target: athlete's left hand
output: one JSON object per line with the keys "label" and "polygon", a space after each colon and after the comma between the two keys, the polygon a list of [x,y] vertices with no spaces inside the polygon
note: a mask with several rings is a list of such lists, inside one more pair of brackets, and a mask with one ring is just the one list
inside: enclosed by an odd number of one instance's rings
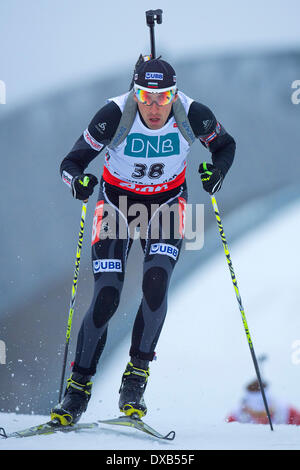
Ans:
{"label": "athlete's left hand", "polygon": [[216,192],[219,191],[222,185],[224,177],[220,169],[218,169],[215,165],[208,163],[204,162],[199,165],[199,171],[204,190],[208,192],[212,195]]}

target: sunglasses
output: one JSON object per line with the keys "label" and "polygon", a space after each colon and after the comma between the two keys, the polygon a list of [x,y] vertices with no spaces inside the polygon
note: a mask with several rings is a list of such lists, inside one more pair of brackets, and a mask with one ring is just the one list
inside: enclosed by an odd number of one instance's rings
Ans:
{"label": "sunglasses", "polygon": [[171,89],[166,91],[158,92],[150,92],[140,88],[136,87],[135,90],[135,95],[140,103],[141,103],[147,106],[151,106],[154,102],[159,106],[164,106],[171,103],[174,98],[176,94],[176,89]]}

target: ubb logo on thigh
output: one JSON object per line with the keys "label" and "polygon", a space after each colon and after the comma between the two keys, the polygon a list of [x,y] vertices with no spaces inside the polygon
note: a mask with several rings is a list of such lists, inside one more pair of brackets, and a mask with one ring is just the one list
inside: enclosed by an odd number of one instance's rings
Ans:
{"label": "ubb logo on thigh", "polygon": [[127,141],[126,146],[124,150],[124,154],[131,157],[154,158],[160,156],[165,156],[180,155],[180,144],[179,137],[178,133],[169,133],[163,136],[150,136],[139,133],[132,133],[127,136]]}
{"label": "ubb logo on thigh", "polygon": [[96,274],[102,272],[122,272],[122,262],[121,260],[107,259],[99,259],[97,260],[93,260],[93,272]]}
{"label": "ubb logo on thigh", "polygon": [[178,254],[178,250],[175,246],[163,243],[159,243],[155,244],[152,244],[150,248],[150,253],[151,255],[156,254],[166,255],[169,256],[175,260],[177,259]]}

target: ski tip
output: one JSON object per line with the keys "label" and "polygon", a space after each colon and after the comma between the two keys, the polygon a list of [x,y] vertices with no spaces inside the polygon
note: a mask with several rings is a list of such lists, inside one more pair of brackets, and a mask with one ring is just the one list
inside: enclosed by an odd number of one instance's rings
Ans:
{"label": "ski tip", "polygon": [[175,431],[171,431],[165,436],[164,437],[165,440],[170,440],[170,441],[174,440],[176,435]]}
{"label": "ski tip", "polygon": [[8,437],[4,428],[0,427],[0,437],[5,438],[7,438]]}
{"label": "ski tip", "polygon": [[99,422],[103,424],[128,426],[136,429],[150,435],[155,438],[171,441],[175,439],[175,431],[170,431],[167,435],[163,435],[151,427],[139,418],[134,418],[131,416],[120,416],[119,418],[115,418],[107,420],[99,420]]}

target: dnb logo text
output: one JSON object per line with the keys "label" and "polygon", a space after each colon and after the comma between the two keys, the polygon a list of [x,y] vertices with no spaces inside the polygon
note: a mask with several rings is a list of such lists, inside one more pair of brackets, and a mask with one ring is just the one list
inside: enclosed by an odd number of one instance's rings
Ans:
{"label": "dnb logo text", "polygon": [[131,157],[140,157],[145,158],[166,157],[175,155],[179,155],[180,151],[180,144],[179,137],[177,133],[169,133],[163,136],[148,136],[143,134],[137,133],[132,133],[127,136],[127,142],[126,146],[124,150],[124,154]]}

